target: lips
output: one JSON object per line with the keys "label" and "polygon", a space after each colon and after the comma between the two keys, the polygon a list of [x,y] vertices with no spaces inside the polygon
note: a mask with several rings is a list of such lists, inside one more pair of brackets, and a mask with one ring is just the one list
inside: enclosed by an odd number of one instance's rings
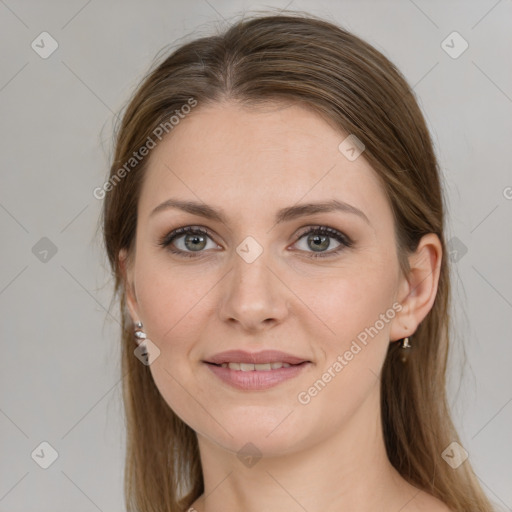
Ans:
{"label": "lips", "polygon": [[309,360],[280,351],[268,350],[252,353],[240,350],[233,350],[216,354],[204,361],[205,367],[223,382],[233,388],[247,392],[252,391],[262,391],[277,386],[297,377],[307,371],[312,364]]}
{"label": "lips", "polygon": [[289,365],[297,365],[306,362],[310,362],[309,360],[283,352],[274,350],[265,350],[252,353],[240,350],[231,350],[216,354],[208,358],[205,362],[219,366],[232,363],[255,365],[278,363]]}

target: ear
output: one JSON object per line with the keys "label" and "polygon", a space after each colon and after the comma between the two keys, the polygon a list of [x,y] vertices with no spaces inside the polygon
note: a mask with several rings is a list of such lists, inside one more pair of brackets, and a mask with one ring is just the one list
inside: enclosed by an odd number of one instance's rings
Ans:
{"label": "ear", "polygon": [[398,299],[403,308],[395,317],[390,333],[391,341],[396,341],[414,334],[418,326],[432,308],[437,293],[442,257],[442,246],[437,234],[429,233],[422,237],[415,252],[409,257],[410,271],[407,276],[403,276],[399,288]]}
{"label": "ear", "polygon": [[126,297],[126,303],[133,323],[139,322],[140,318],[138,311],[138,306],[134,286],[132,265],[126,249],[121,249],[119,253],[119,263],[122,275]]}

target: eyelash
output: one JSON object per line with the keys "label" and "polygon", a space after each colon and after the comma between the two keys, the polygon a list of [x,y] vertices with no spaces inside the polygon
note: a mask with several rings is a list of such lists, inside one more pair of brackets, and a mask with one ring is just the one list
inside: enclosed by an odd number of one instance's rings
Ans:
{"label": "eyelash", "polygon": [[[335,229],[325,226],[315,226],[304,232],[297,238],[296,243],[306,235],[315,234],[325,235],[336,239],[340,244],[336,249],[326,252],[311,253],[308,257],[315,258],[325,258],[338,255],[343,249],[353,247],[353,241],[347,236]],[[194,234],[206,236],[212,239],[212,236],[209,231],[203,228],[190,226],[186,226],[174,230],[159,240],[158,244],[171,252],[180,256],[193,258],[200,256],[191,251],[183,251],[172,246],[172,242],[181,236],[188,234]],[[197,251],[200,253],[205,251]]]}

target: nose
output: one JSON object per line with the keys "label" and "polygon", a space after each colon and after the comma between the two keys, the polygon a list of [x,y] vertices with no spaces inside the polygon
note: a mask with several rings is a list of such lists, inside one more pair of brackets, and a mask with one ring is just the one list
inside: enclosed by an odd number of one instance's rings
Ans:
{"label": "nose", "polygon": [[276,271],[269,267],[265,250],[255,261],[248,263],[235,254],[232,270],[226,277],[221,293],[222,300],[218,311],[222,321],[230,323],[245,331],[254,332],[262,331],[282,322],[288,313],[288,291]]}

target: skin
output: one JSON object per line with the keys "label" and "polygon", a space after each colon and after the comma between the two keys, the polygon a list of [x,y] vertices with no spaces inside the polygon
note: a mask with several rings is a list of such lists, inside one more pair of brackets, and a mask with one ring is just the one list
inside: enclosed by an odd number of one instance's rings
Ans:
{"label": "skin", "polygon": [[[433,305],[437,289],[442,249],[436,234],[424,235],[415,254],[410,254],[411,273],[401,276],[395,245],[392,211],[376,176],[363,155],[350,162],[337,148],[345,136],[312,111],[297,105],[279,104],[247,109],[231,101],[198,107],[152,151],[138,206],[135,252],[119,254],[125,278],[128,304],[133,322],[142,321],[147,336],[161,351],[149,367],[161,395],[180,418],[197,432],[206,491],[193,505],[198,512],[231,511],[341,511],[449,511],[440,501],[408,484],[387,460],[380,421],[379,376],[389,343],[413,334]],[[278,349],[313,362],[300,375],[265,391],[244,391],[232,388],[215,376],[202,361],[217,352],[240,348],[250,351]],[[366,328],[372,325],[396,303],[403,307],[306,406],[297,400],[298,393],[308,390]],[[347,212],[322,212],[275,224],[275,213],[286,206],[335,199],[342,200],[362,210],[370,222]],[[302,233],[317,225],[331,227],[349,236],[355,244],[325,258],[311,258],[318,252]],[[193,255],[187,259],[158,245],[158,240],[182,225],[207,227],[213,235],[198,253],[185,246],[185,236],[174,240],[174,246]],[[206,203],[223,212],[227,222],[219,222],[173,208],[149,215],[154,208],[170,198]],[[247,236],[253,236],[264,252],[249,264],[235,250]],[[241,463],[236,453],[250,441],[263,457],[250,468]],[[325,253],[340,246],[332,237]]]}

